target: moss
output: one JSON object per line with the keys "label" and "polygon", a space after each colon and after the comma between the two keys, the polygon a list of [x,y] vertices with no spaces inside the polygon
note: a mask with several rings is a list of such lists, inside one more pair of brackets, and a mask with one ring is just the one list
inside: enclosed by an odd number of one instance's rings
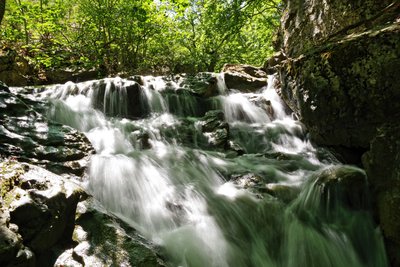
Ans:
{"label": "moss", "polygon": [[7,193],[11,191],[12,189],[20,184],[20,176],[25,173],[25,171],[22,165],[17,162],[7,160],[0,163],[0,197],[3,198],[5,197]]}
{"label": "moss", "polygon": [[288,103],[298,103],[298,111],[302,120],[308,127],[312,136],[317,143],[327,145],[342,145],[350,147],[368,148],[369,142],[376,132],[376,128],[386,121],[396,120],[400,113],[400,91],[398,91],[400,62],[400,42],[399,35],[400,27],[391,25],[344,38],[339,41],[333,41],[314,48],[301,57],[287,61],[281,70],[283,96]]}

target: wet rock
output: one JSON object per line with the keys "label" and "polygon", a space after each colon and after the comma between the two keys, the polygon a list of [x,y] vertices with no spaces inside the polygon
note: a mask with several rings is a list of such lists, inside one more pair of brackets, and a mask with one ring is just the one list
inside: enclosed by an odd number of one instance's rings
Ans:
{"label": "wet rock", "polygon": [[203,118],[202,131],[205,132],[211,132],[218,128],[222,126],[225,127],[224,118],[224,113],[220,110],[210,110],[212,111],[208,111]]}
{"label": "wet rock", "polygon": [[271,196],[285,203],[289,203],[296,198],[301,189],[293,185],[287,185],[276,183],[271,183],[266,180],[263,176],[253,173],[247,173],[245,174],[235,174],[230,176],[230,180],[236,185],[241,188],[248,189],[260,198],[268,197],[270,198]]}
{"label": "wet rock", "polygon": [[376,216],[381,226],[384,235],[386,239],[386,244],[389,256],[389,259],[393,266],[400,266],[400,256],[398,252],[400,249],[400,163],[400,126],[397,124],[387,124],[380,128],[377,135],[371,143],[370,151],[363,155],[363,164],[366,169],[372,191]]}
{"label": "wet rock", "polygon": [[[313,140],[340,153],[345,161],[349,161],[360,164],[360,154],[370,149],[363,157],[363,166],[366,168],[377,218],[382,228],[390,261],[393,266],[400,266],[399,220],[400,216],[398,192],[399,184],[398,155],[399,148],[397,144],[399,129],[395,127],[400,117],[400,92],[397,87],[400,82],[400,41],[398,17],[400,5],[397,1],[355,1],[351,3],[344,1],[306,1],[292,0],[287,2],[282,19],[280,38],[283,52],[289,57],[279,65],[279,70],[282,87],[280,94],[291,108],[298,113],[301,120],[307,127]],[[347,196],[349,203],[358,201]],[[349,195],[344,191],[345,196]]]}
{"label": "wet rock", "polygon": [[180,118],[180,123],[175,125],[167,125],[160,129],[162,135],[168,142],[173,143],[177,143],[189,147],[204,147],[202,146],[208,147],[208,142],[204,141],[204,137],[201,131],[201,127],[200,123],[197,119],[193,118]]}
{"label": "wet rock", "polygon": [[293,185],[291,186],[282,184],[270,183],[265,185],[265,188],[262,188],[261,191],[269,194],[275,197],[285,203],[289,203],[295,199],[298,195],[301,189]]}
{"label": "wet rock", "polygon": [[367,210],[370,208],[370,204],[368,194],[369,193],[367,179],[365,172],[361,169],[344,165],[345,166],[336,165],[338,166],[328,168],[323,170],[317,175],[313,185],[320,193],[320,207],[324,207],[325,212],[329,213],[330,211],[335,210],[337,206],[344,206],[350,209],[357,210]]}
{"label": "wet rock", "polygon": [[189,89],[180,88],[175,90],[167,90],[162,94],[168,104],[169,110],[172,114],[176,114],[176,115],[184,117],[189,116],[200,117],[204,115],[211,107],[207,98],[203,97]]}
{"label": "wet rock", "polygon": [[[246,151],[241,145],[234,141],[230,140],[228,142],[228,151],[229,149],[227,156],[230,157],[234,157],[242,155],[246,153]],[[233,152],[235,154],[229,154],[229,152]]]}
{"label": "wet rock", "polygon": [[7,86],[4,82],[0,81],[0,90],[8,93],[10,92],[8,87]]}
{"label": "wet rock", "polygon": [[248,174],[240,175],[232,175],[231,177],[231,181],[232,181],[237,185],[242,188],[248,189],[249,188],[259,187],[263,185],[264,183],[264,179],[260,176],[256,174],[252,173],[246,173]]}
{"label": "wet rock", "polygon": [[228,147],[229,131],[229,127],[228,123],[224,121],[224,113],[220,110],[211,110],[206,113],[201,122],[201,130],[203,134],[206,138],[208,143],[211,147],[226,148]]}
{"label": "wet rock", "polygon": [[275,118],[275,112],[272,105],[271,101],[266,99],[262,96],[254,96],[256,97],[251,97],[249,100],[257,106],[263,109],[266,113],[271,121],[273,121]]}
{"label": "wet rock", "polygon": [[134,81],[140,85],[143,86],[145,82],[143,78],[143,76],[139,75],[136,75],[128,77],[128,79]]}
{"label": "wet rock", "polygon": [[6,160],[0,163],[2,192],[0,200],[2,208],[6,217],[4,220],[0,220],[1,238],[5,238],[7,246],[2,246],[2,250],[10,256],[0,257],[0,259],[10,266],[35,266],[36,259],[43,266],[48,266],[52,260],[50,251],[55,247],[64,245],[71,241],[72,233],[74,228],[76,204],[86,196],[83,190],[76,184],[39,167]]}
{"label": "wet rock", "polygon": [[132,132],[130,135],[131,142],[135,144],[135,148],[138,149],[150,149],[152,146],[150,140],[150,136],[148,132],[144,131],[138,129],[138,130]]}
{"label": "wet rock", "polygon": [[94,88],[93,93],[93,107],[103,112],[109,116],[114,116],[125,117],[134,119],[143,117],[148,114],[148,109],[145,105],[142,98],[142,88],[137,82],[130,80],[126,80],[119,78],[107,78],[93,82],[92,88]]}
{"label": "wet rock", "polygon": [[134,117],[132,118],[142,117],[146,115],[147,114],[146,110],[143,110],[143,105],[141,101],[142,99],[142,95],[141,97],[142,91],[141,87],[137,82],[126,85],[127,110],[128,116],[129,117]]}
{"label": "wet rock", "polygon": [[191,74],[181,74],[174,78],[179,86],[192,92],[202,97],[208,97],[215,96],[219,94],[217,80],[215,74],[206,72],[202,72],[193,75]]}
{"label": "wet rock", "polygon": [[94,151],[87,138],[81,133],[69,127],[47,120],[44,116],[46,108],[44,103],[31,99],[29,95],[9,93],[0,90],[0,154],[13,157],[22,161],[28,162],[43,166],[57,173],[69,173],[77,175],[82,175],[86,166],[88,156]]}
{"label": "wet rock", "polygon": [[123,222],[115,217],[104,213],[101,207],[96,204],[92,198],[79,204],[80,206],[78,213],[78,217],[74,231],[74,239],[77,245],[61,254],[56,261],[55,266],[134,266],[153,267],[166,265],[155,251],[154,247],[137,234],[133,229]]}
{"label": "wet rock", "polygon": [[267,74],[260,68],[255,67],[247,65],[235,64],[225,64],[222,70],[224,74],[225,83],[228,89],[234,89],[238,90],[242,92],[253,92],[258,90],[267,85]]}

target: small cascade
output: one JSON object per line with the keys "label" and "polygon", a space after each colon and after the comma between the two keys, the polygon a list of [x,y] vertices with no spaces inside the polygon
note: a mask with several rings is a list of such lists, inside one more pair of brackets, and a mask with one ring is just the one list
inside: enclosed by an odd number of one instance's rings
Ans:
{"label": "small cascade", "polygon": [[253,104],[249,99],[257,95],[254,94],[233,93],[227,96],[221,96],[222,98],[225,116],[226,120],[232,123],[238,121],[244,121],[250,123],[266,123],[271,122],[267,112],[260,107]]}
{"label": "small cascade", "polygon": [[[50,100],[49,117],[83,131],[92,143],[97,153],[92,156],[85,186],[104,207],[130,224],[147,238],[160,246],[170,266],[202,267],[206,266],[269,267],[314,266],[387,266],[382,240],[373,223],[367,208],[359,204],[347,205],[350,193],[336,194],[336,181],[363,181],[363,172],[355,168],[338,165],[337,160],[327,152],[312,145],[307,137],[306,130],[300,122],[294,121],[275,91],[273,77],[269,76],[268,85],[251,94],[229,90],[224,83],[223,75],[206,73],[193,77],[143,77],[132,79],[111,78],[83,83],[59,85],[42,92],[40,96]],[[365,193],[364,187],[353,187],[351,182],[349,188]]]}
{"label": "small cascade", "polygon": [[304,189],[285,214],[285,219],[288,229],[286,234],[287,256],[287,266],[335,266],[387,266],[387,260],[385,256],[385,251],[380,233],[376,230],[371,217],[367,212],[369,205],[367,191],[367,183],[364,171],[354,167],[346,166],[330,166],[315,174],[307,181]]}

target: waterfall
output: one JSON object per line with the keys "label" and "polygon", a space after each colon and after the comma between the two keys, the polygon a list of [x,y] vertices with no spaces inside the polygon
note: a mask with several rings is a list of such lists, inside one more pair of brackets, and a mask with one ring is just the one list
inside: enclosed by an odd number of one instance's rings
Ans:
{"label": "waterfall", "polygon": [[214,74],[217,94],[201,95],[184,81],[151,76],[141,77],[139,83],[133,79],[112,78],[75,84],[71,82],[49,88],[37,96],[50,100],[49,117],[84,132],[97,152],[91,159],[85,187],[108,210],[130,224],[147,238],[161,247],[170,266],[217,267],[275,266],[280,267],[303,266],[387,266],[384,248],[379,231],[374,224],[367,208],[345,206],[348,195],[338,193],[329,187],[333,180],[322,179],[326,173],[334,175],[337,167],[363,177],[363,171],[353,167],[341,166],[334,157],[324,150],[313,146],[307,137],[306,130],[299,121],[293,120],[275,90],[273,76],[269,76],[268,85],[253,93],[243,93],[226,88],[222,74]]}

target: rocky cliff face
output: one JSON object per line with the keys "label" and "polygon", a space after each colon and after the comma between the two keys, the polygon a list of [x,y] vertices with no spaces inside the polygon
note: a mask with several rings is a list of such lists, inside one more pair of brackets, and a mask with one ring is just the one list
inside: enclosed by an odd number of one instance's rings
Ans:
{"label": "rocky cliff face", "polygon": [[281,21],[282,25],[281,30],[281,44],[285,53],[291,57],[296,57],[318,45],[325,43],[328,39],[341,35],[345,33],[358,32],[362,29],[367,29],[368,27],[365,22],[372,20],[381,14],[385,8],[391,4],[394,0],[383,0],[379,1],[375,0],[339,1],[331,0],[287,0],[285,9],[282,16]]}
{"label": "rocky cliff face", "polygon": [[294,110],[309,129],[311,138],[318,144],[352,152],[356,155],[355,162],[360,162],[362,153],[370,151],[363,156],[363,165],[366,169],[375,204],[377,217],[385,236],[389,257],[393,266],[400,266],[399,252],[400,248],[400,229],[396,223],[400,215],[399,171],[397,167],[400,163],[399,133],[396,129],[400,115],[400,3],[396,1],[350,1],[311,0],[303,1],[294,0],[287,1],[282,21],[280,36],[282,51],[287,58],[278,66],[282,85],[281,94],[290,107]]}

